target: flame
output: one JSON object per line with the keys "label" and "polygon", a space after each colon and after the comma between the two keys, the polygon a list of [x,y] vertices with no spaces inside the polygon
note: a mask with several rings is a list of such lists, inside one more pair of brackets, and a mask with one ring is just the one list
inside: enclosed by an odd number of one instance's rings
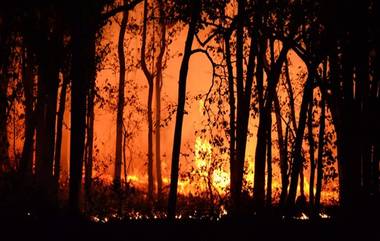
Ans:
{"label": "flame", "polygon": [[309,220],[309,218],[306,214],[302,212],[300,217],[296,217],[296,219],[303,220]]}
{"label": "flame", "polygon": [[[197,168],[201,169],[207,167],[207,164],[211,162],[212,154],[212,147],[210,143],[206,140],[203,140],[199,137],[197,137],[195,143],[195,155],[194,157]],[[208,174],[206,173],[205,173],[206,175]]]}
{"label": "flame", "polygon": [[[213,159],[212,155],[213,147],[207,139],[202,139],[201,137],[197,137],[195,141],[194,147],[195,151],[194,158],[197,171],[201,177],[207,178],[211,178],[211,182],[214,189],[215,188],[217,192],[221,194],[225,194],[226,189],[230,183],[230,177],[229,173],[220,166],[214,167],[212,165]],[[201,185],[201,188],[206,191],[207,185]]]}
{"label": "flame", "polygon": [[[194,153],[192,165],[187,167],[188,176],[179,178],[178,183],[178,193],[185,196],[192,195],[196,195],[213,192],[218,194],[222,197],[226,195],[230,185],[229,160],[229,156],[227,152],[221,156],[207,138],[200,136],[196,136],[194,143]],[[244,190],[248,192],[250,196],[254,195],[253,191],[254,181],[254,160],[252,156],[247,156],[245,161],[244,174]],[[339,201],[338,194],[338,181],[324,184],[321,196],[321,202],[328,204],[335,204]],[[273,201],[278,202],[282,186],[281,182],[279,169],[278,165],[273,164],[272,183],[272,193]],[[142,190],[146,190],[148,177],[145,170],[136,173],[132,173],[127,176],[127,181],[131,183]],[[107,173],[101,173],[94,170],[94,175],[99,177],[108,184],[112,184],[113,176]],[[305,172],[304,188],[306,198],[309,198],[309,186],[308,173]],[[170,177],[163,175],[163,182],[166,186],[170,184]],[[200,112],[204,109],[204,103],[202,99],[199,103]],[[297,194],[300,195],[300,189],[298,186]]]}
{"label": "flame", "polygon": [[140,180],[138,176],[136,175],[131,175],[127,176],[127,178],[128,182],[138,182]]}
{"label": "flame", "polygon": [[199,102],[199,113],[202,114],[203,114],[204,109],[205,109],[204,101],[202,98]]}
{"label": "flame", "polygon": [[214,185],[218,191],[220,193],[221,193],[229,186],[230,182],[230,175],[226,172],[222,170],[215,170],[213,173],[212,178]]}

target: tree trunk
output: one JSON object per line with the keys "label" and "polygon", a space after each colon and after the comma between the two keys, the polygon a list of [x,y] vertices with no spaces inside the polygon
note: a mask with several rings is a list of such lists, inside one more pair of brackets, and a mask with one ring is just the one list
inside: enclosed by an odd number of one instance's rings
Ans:
{"label": "tree trunk", "polygon": [[175,130],[174,135],[172,156],[171,173],[171,179],[169,196],[168,205],[168,219],[175,219],[177,196],[178,179],[179,171],[179,164],[181,144],[182,130],[184,111],[186,96],[186,86],[187,78],[189,67],[189,63],[191,55],[192,47],[193,42],[196,31],[197,25],[200,15],[201,0],[195,0],[191,2],[191,17],[188,31],[186,39],[182,62],[181,65],[179,77],[178,92],[178,104],[177,108]]}
{"label": "tree trunk", "polygon": [[[94,129],[94,121],[95,117],[94,108],[95,86],[95,80],[96,76],[92,75],[90,80],[87,99],[87,116],[86,120],[87,140],[85,148],[85,193],[87,201],[90,197],[92,181],[93,158],[93,151]],[[95,47],[94,45],[91,52],[95,55]]]}
{"label": "tree trunk", "polygon": [[268,84],[264,98],[265,102],[263,107],[260,111],[259,116],[259,125],[257,135],[257,141],[255,157],[255,164],[254,187],[254,191],[256,207],[261,210],[264,206],[265,194],[265,167],[266,143],[266,131],[268,128],[268,119],[271,112],[272,107],[272,103],[275,95],[277,85],[281,72],[282,67],[288,52],[288,48],[285,44],[282,49],[276,62],[272,64],[272,68],[268,76]]}
{"label": "tree trunk", "polygon": [[8,39],[10,32],[7,25],[7,16],[5,15],[0,17],[1,22],[0,23],[0,175],[3,170],[3,166],[8,164],[9,160],[8,148],[9,148],[7,125],[8,94],[7,93],[9,81],[8,71],[10,54],[11,54],[11,50]]}
{"label": "tree trunk", "polygon": [[120,70],[119,79],[118,100],[117,111],[116,134],[116,147],[115,160],[114,181],[114,185],[117,190],[120,188],[121,180],[122,153],[123,131],[123,123],[124,107],[125,99],[124,101],[125,81],[125,76],[126,68],[124,48],[124,41],[128,19],[128,11],[124,12],[123,11],[123,15],[120,27],[119,37],[118,44],[118,53]]}
{"label": "tree trunk", "polygon": [[280,160],[281,182],[281,186],[280,203],[280,207],[283,207],[284,204],[286,199],[287,194],[288,182],[288,173],[287,175],[288,169],[287,152],[287,148],[286,146],[287,144],[283,137],[282,124],[281,115],[281,111],[279,102],[277,94],[276,93],[274,100],[274,105],[275,109],[276,119],[278,138],[278,143],[280,151]]}
{"label": "tree trunk", "polygon": [[290,77],[289,70],[289,65],[288,60],[285,60],[285,76],[287,87],[287,88],[289,99],[290,114],[293,126],[294,131],[298,130],[297,129],[297,124],[295,114],[295,106],[294,95]]}
{"label": "tree trunk", "polygon": [[230,184],[232,200],[233,204],[232,211],[235,211],[239,201],[236,194],[234,193],[236,189],[235,186],[235,175],[237,167],[236,166],[236,122],[235,118],[236,114],[235,95],[234,86],[234,76],[232,63],[231,59],[230,40],[231,35],[227,34],[224,37],[226,49],[226,60],[228,75],[228,81],[229,103],[230,110],[229,114],[230,128],[229,133],[230,137],[229,144],[230,171]]}
{"label": "tree trunk", "polygon": [[38,185],[41,190],[42,206],[52,203],[51,201],[56,200],[54,189],[54,182],[53,169],[54,161],[56,113],[59,81],[59,72],[62,46],[63,42],[63,33],[61,29],[59,29],[60,24],[57,23],[56,29],[50,30],[48,26],[48,18],[47,13],[43,12],[42,35],[42,41],[38,47],[39,71],[37,106],[37,119],[38,121],[36,125],[36,178]]}
{"label": "tree trunk", "polygon": [[24,106],[25,110],[25,129],[23,149],[21,158],[20,163],[20,171],[22,176],[27,180],[32,177],[33,167],[33,157],[34,135],[35,131],[34,112],[34,95],[33,91],[34,87],[34,74],[32,68],[31,52],[27,51],[29,52],[23,54],[23,74],[22,79],[24,91],[25,98],[25,102]]}
{"label": "tree trunk", "polygon": [[68,75],[68,71],[64,71],[63,75],[62,88],[61,86],[60,98],[57,117],[57,127],[56,142],[55,151],[54,166],[54,170],[55,184],[58,186],[55,188],[59,188],[59,182],[61,170],[61,159],[62,135],[63,121],[65,110],[66,101],[67,89],[70,79]]}
{"label": "tree trunk", "polygon": [[320,127],[319,133],[318,148],[318,152],[317,173],[317,183],[316,188],[315,205],[314,214],[313,216],[317,217],[319,213],[320,209],[320,200],[322,187],[323,169],[323,160],[324,142],[325,122],[326,114],[325,116],[326,103],[325,98],[326,94],[324,85],[321,88],[322,95],[321,106]]}
{"label": "tree trunk", "polygon": [[148,83],[148,97],[147,102],[148,108],[147,106],[148,126],[148,167],[148,201],[151,203],[153,200],[154,187],[153,170],[153,127],[152,106],[153,96],[154,78],[154,74],[149,71],[147,66],[146,59],[146,49],[147,35],[148,7],[148,1],[144,0],[144,8],[143,31],[142,41],[141,56],[141,66]]}
{"label": "tree trunk", "polygon": [[298,178],[301,172],[301,168],[303,168],[302,145],[303,140],[307,114],[308,106],[312,98],[313,84],[315,71],[314,67],[309,67],[309,74],[308,78],[306,82],[303,96],[301,106],[299,118],[298,127],[295,140],[293,154],[293,164],[292,168],[291,175],[290,187],[287,201],[287,205],[288,211],[294,207],[297,190],[298,182]]}
{"label": "tree trunk", "polygon": [[0,93],[0,161],[1,159],[0,168],[0,173],[2,172],[3,166],[3,165],[8,163],[9,161],[8,148],[9,148],[7,125],[7,106],[8,100],[7,93],[8,85],[9,81],[7,73],[8,71],[7,65],[4,65],[0,70],[1,74]]}
{"label": "tree trunk", "polygon": [[[302,164],[300,168],[300,194],[301,197],[305,197],[304,190],[304,168],[303,164]],[[305,158],[303,156],[302,159],[302,163],[304,162]]]}
{"label": "tree trunk", "polygon": [[148,96],[148,125],[148,199],[151,203],[153,200],[154,192],[154,188],[153,167],[153,113],[152,109],[153,95],[153,85],[149,85]]}
{"label": "tree trunk", "polygon": [[310,210],[313,210],[314,204],[314,187],[315,171],[314,146],[313,127],[313,104],[311,103],[309,104],[308,117],[308,124],[307,122],[308,128],[308,136],[309,148],[310,166],[310,170],[309,189],[309,200]]}
{"label": "tree trunk", "polygon": [[88,76],[87,97],[86,125],[86,138],[84,154],[85,180],[84,184],[85,190],[85,195],[86,201],[91,201],[92,172],[93,166],[93,153],[94,131],[94,124],[95,118],[94,107],[94,103],[96,87],[96,64],[95,60],[96,52],[96,41],[94,37],[94,42],[89,45],[89,55],[94,56],[92,60],[94,64],[94,68],[89,70]]}
{"label": "tree trunk", "polygon": [[127,176],[128,178],[127,161],[127,156],[126,152],[127,146],[127,134],[125,129],[124,128],[123,135],[123,153],[122,151],[123,157],[123,168],[124,176],[125,190],[128,191],[128,187],[129,187]]}
{"label": "tree trunk", "polygon": [[238,5],[236,39],[236,65],[237,99],[237,109],[236,132],[236,159],[234,159],[234,163],[230,163],[233,167],[233,172],[231,172],[231,194],[233,205],[233,212],[238,213],[241,208],[240,200],[241,196],[242,180],[241,174],[244,167],[244,157],[242,153],[243,149],[245,149],[245,143],[243,144],[241,135],[243,131],[242,129],[243,127],[239,125],[243,114],[244,103],[244,73],[243,69],[244,45],[244,11],[245,13],[244,1],[239,0]]}
{"label": "tree trunk", "polygon": [[95,45],[95,38],[96,26],[94,26],[96,20],[92,19],[96,13],[91,12],[86,4],[79,4],[79,6],[75,8],[75,20],[72,27],[72,80],[71,103],[71,126],[70,149],[70,172],[69,195],[69,209],[72,215],[77,215],[80,211],[80,194],[82,179],[83,156],[85,144],[86,112],[86,99],[89,83],[90,82],[96,67],[94,54],[92,50]]}
{"label": "tree trunk", "polygon": [[344,101],[342,107],[342,135],[340,140],[342,147],[342,160],[344,160],[344,167],[346,172],[343,180],[344,184],[343,188],[344,202],[343,202],[345,210],[352,210],[346,214],[350,215],[352,214],[355,216],[359,210],[357,210],[358,206],[358,197],[360,196],[361,174],[361,159],[358,140],[357,138],[360,134],[358,126],[358,121],[360,114],[358,111],[358,104],[355,100],[353,91],[354,79],[353,81],[354,68],[352,50],[352,46],[348,43],[344,48],[342,60],[343,80],[344,78],[343,91]]}
{"label": "tree trunk", "polygon": [[269,124],[267,132],[268,137],[267,138],[267,189],[266,202],[266,206],[269,210],[271,208],[272,204],[272,127],[272,115],[270,115],[268,121]]}
{"label": "tree trunk", "polygon": [[163,82],[162,78],[163,74],[162,72],[163,68],[163,58],[165,53],[166,47],[166,30],[165,15],[164,8],[162,0],[158,0],[160,25],[160,31],[161,35],[160,38],[161,43],[160,44],[160,51],[157,59],[156,68],[157,72],[156,77],[155,87],[156,93],[155,91],[156,99],[156,120],[155,118],[156,124],[155,128],[156,140],[155,146],[156,158],[156,166],[157,188],[157,197],[160,204],[162,200],[162,184],[161,161],[161,137],[160,133],[161,123],[161,91]]}
{"label": "tree trunk", "polygon": [[235,171],[231,175],[231,195],[233,202],[233,211],[240,216],[242,209],[240,202],[243,180],[245,157],[250,111],[250,104],[254,74],[255,64],[255,60],[257,53],[257,45],[254,39],[256,34],[258,36],[257,32],[251,34],[246,76],[244,79],[244,25],[245,5],[244,1],[238,1],[238,17],[236,37],[236,70],[237,92],[237,109],[236,132],[236,159],[233,159],[234,163],[230,163],[235,167],[231,168]]}

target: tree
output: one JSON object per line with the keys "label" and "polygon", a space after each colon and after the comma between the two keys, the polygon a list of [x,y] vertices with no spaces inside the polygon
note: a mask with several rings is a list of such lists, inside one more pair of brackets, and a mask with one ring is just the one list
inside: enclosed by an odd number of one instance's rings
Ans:
{"label": "tree", "polygon": [[128,3],[130,4],[117,7],[102,14],[103,7],[109,2],[106,0],[100,2],[86,1],[82,1],[81,4],[70,2],[69,6],[73,9],[72,19],[70,19],[70,25],[72,41],[72,67],[71,72],[72,80],[71,103],[71,127],[70,150],[70,174],[69,197],[69,208],[71,213],[79,214],[79,200],[81,187],[83,159],[85,137],[86,117],[86,99],[90,82],[94,77],[94,72],[96,68],[95,55],[96,34],[98,30],[108,19],[119,12],[128,10],[133,8],[142,0],[135,0]]}
{"label": "tree", "polygon": [[259,126],[257,134],[257,142],[255,158],[255,167],[254,186],[255,198],[256,206],[258,210],[262,209],[264,207],[265,191],[264,187],[265,185],[265,163],[266,143],[266,139],[265,135],[269,126],[268,120],[271,113],[273,99],[275,94],[276,88],[280,75],[282,66],[286,58],[289,47],[285,44],[282,48],[278,58],[277,58],[276,62],[272,64],[271,71],[267,73],[268,79],[268,85],[264,97],[265,103],[259,113]]}
{"label": "tree", "polygon": [[178,103],[176,115],[176,120],[174,136],[172,156],[171,169],[171,178],[168,205],[168,219],[175,219],[177,196],[178,178],[181,143],[182,130],[184,111],[186,96],[186,85],[190,59],[192,52],[192,46],[198,23],[200,17],[202,2],[201,0],[191,1],[189,8],[191,14],[185,45],[180,71],[179,77],[178,90]]}
{"label": "tree", "polygon": [[[50,204],[52,200],[56,200],[54,189],[55,188],[53,174],[54,159],[56,114],[59,80],[59,73],[62,59],[63,39],[63,32],[62,21],[63,13],[58,5],[51,5],[53,12],[48,12],[44,10],[40,10],[40,18],[37,20],[39,25],[38,40],[36,47],[36,54],[38,65],[38,77],[39,75],[38,85],[36,109],[36,178],[38,186],[41,190],[42,205]],[[54,28],[49,28],[49,17],[55,14],[54,23]]]}
{"label": "tree", "polygon": [[237,27],[236,30],[236,63],[237,99],[236,118],[237,116],[236,127],[236,159],[230,160],[231,166],[231,195],[233,202],[233,210],[238,213],[240,213],[239,206],[240,208],[240,197],[242,185],[245,156],[248,127],[248,122],[250,114],[250,103],[254,76],[253,71],[255,67],[255,59],[257,50],[254,42],[255,40],[254,31],[251,29],[250,43],[247,68],[247,74],[244,79],[244,67],[243,63],[244,59],[244,29],[245,25],[244,20],[247,14],[245,1],[238,1]]}
{"label": "tree", "polygon": [[[128,12],[123,12],[122,20],[121,22],[119,35],[118,46],[118,53],[120,70],[119,77],[118,99],[117,110],[116,135],[116,142],[115,167],[114,180],[114,184],[117,189],[120,187],[121,168],[122,160],[122,149],[123,123],[124,105],[125,99],[124,101],[125,75],[126,69],[124,47],[124,40],[127,26],[128,18]],[[126,0],[123,3],[126,4]]]}
{"label": "tree", "polygon": [[314,145],[313,126],[313,101],[312,99],[312,103],[309,104],[309,107],[307,116],[308,139],[309,149],[310,169],[309,190],[309,201],[310,209],[313,210],[314,206],[314,189],[315,169]]}
{"label": "tree", "polygon": [[[263,22],[261,27],[267,31],[261,31],[267,34],[260,37],[264,43],[267,38],[270,42],[272,38],[281,41],[281,48],[276,59],[272,58],[270,65],[266,63],[266,51],[260,50],[259,56],[265,61],[263,67],[267,76],[267,85],[266,89],[262,91],[262,100],[263,104],[259,110],[259,124],[257,134],[257,140],[255,156],[254,194],[255,206],[257,210],[262,210],[265,203],[265,173],[266,153],[267,133],[270,127],[268,121],[271,115],[273,102],[276,95],[277,85],[282,72],[282,68],[286,60],[288,52],[293,45],[293,42],[299,41],[297,34],[297,29],[302,23],[298,10],[299,6],[299,2],[291,2],[281,3],[277,2],[272,4],[268,4],[260,1],[258,5],[259,9],[269,9],[264,16],[269,21]],[[268,28],[273,30],[274,36],[268,35]],[[280,16],[273,21],[270,16],[273,15]],[[285,18],[289,21],[289,24],[284,24]],[[262,81],[258,82],[258,88],[261,88],[259,84]],[[284,172],[285,165],[283,165],[283,174]]]}
{"label": "tree", "polygon": [[[148,126],[148,156],[147,154],[148,160],[148,199],[151,203],[153,200],[154,185],[153,174],[153,118],[152,105],[153,99],[154,77],[154,71],[149,71],[146,61],[146,52],[147,32],[148,10],[148,1],[144,0],[144,8],[143,31],[142,39],[141,58],[141,66],[145,76],[148,82],[148,97],[147,101],[148,107],[147,106]],[[154,51],[153,54],[152,58],[154,58]]]}
{"label": "tree", "polygon": [[[288,185],[288,163],[287,136],[287,132],[284,137],[283,133],[282,124],[281,109],[279,101],[277,94],[276,95],[274,99],[274,108],[276,119],[276,124],[277,130],[280,159],[280,163],[281,183],[281,191],[279,203],[281,208],[283,208],[286,200]],[[286,129],[288,133],[288,126]]]}
{"label": "tree", "polygon": [[[57,190],[59,187],[59,183],[61,171],[61,154],[62,140],[62,136],[63,122],[66,104],[66,98],[68,90],[68,86],[70,82],[69,73],[70,73],[68,63],[70,59],[69,57],[70,56],[66,56],[67,59],[63,68],[62,69],[62,81],[60,93],[58,110],[57,117],[57,127],[55,152],[54,163],[54,173],[55,183],[57,186]],[[68,55],[68,51],[65,53]]]}
{"label": "tree", "polygon": [[0,168],[0,172],[2,172],[3,166],[5,164],[9,161],[8,150],[9,145],[8,141],[7,120],[8,101],[7,94],[9,80],[8,71],[9,60],[11,52],[10,43],[11,30],[7,21],[10,19],[6,12],[6,8],[0,12],[0,74],[0,134],[0,161],[1,159]]}
{"label": "tree", "polygon": [[[370,173],[372,168],[371,161],[371,142],[369,136],[369,112],[375,112],[373,108],[376,104],[370,93],[370,78],[369,65],[375,66],[375,59],[369,57],[370,51],[375,51],[378,42],[370,47],[369,43],[374,40],[369,33],[377,32],[376,28],[370,25],[368,21],[368,16],[374,17],[379,13],[376,4],[370,7],[371,1],[345,3],[342,7],[335,3],[323,3],[324,10],[327,14],[321,15],[321,21],[326,25],[326,33],[328,37],[331,92],[328,96],[327,101],[333,116],[334,125],[337,135],[339,177],[340,187],[340,203],[344,214],[351,217],[359,215],[364,202],[368,201]],[[358,21],[351,18],[354,13],[358,17]]]}
{"label": "tree", "polygon": [[161,202],[162,198],[162,184],[161,161],[161,134],[160,136],[161,128],[161,91],[163,83],[163,59],[165,52],[167,44],[166,37],[167,28],[165,18],[166,18],[164,4],[163,0],[158,0],[157,4],[159,8],[159,17],[160,39],[160,50],[157,58],[156,67],[155,87],[156,107],[155,114],[156,112],[155,125],[155,147],[156,167],[157,189],[157,193],[158,201]]}
{"label": "tree", "polygon": [[321,78],[322,83],[320,83],[321,97],[321,108],[320,125],[319,130],[318,149],[317,172],[317,178],[316,191],[315,200],[312,201],[316,204],[313,211],[315,216],[319,216],[320,206],[320,200],[322,187],[323,169],[323,155],[325,143],[324,137],[325,133],[325,129],[326,109],[326,90],[325,83],[327,68],[327,61],[324,61],[323,72],[324,72],[323,76],[322,80]]}
{"label": "tree", "polygon": [[[162,200],[162,182],[160,145],[161,141],[160,137],[161,119],[161,100],[162,78],[164,66],[164,57],[167,46],[166,34],[167,30],[167,22],[171,21],[166,19],[168,15],[165,13],[167,2],[160,0],[152,2],[152,16],[150,16],[152,23],[151,49],[147,50],[153,53],[149,56],[152,68],[150,72],[147,66],[146,48],[147,40],[148,14],[144,15],[144,20],[141,59],[141,65],[148,82],[148,192],[150,201],[152,201],[155,187],[153,177],[153,109],[152,111],[153,94],[155,94],[155,122],[154,126],[155,132],[155,162],[156,170],[155,170],[157,182],[157,196],[159,201]],[[156,9],[155,5],[157,5],[158,11],[158,19],[159,23],[158,25],[159,37],[158,39],[159,51],[156,58],[156,41],[155,39],[156,31],[155,19]],[[144,13],[147,13],[147,9],[144,8]]]}
{"label": "tree", "polygon": [[[34,95],[33,91],[35,83],[34,78],[35,74],[36,74],[34,70],[35,66],[34,60],[32,52],[28,47],[24,47],[23,59],[22,80],[24,90],[25,100],[25,129],[23,149],[21,158],[20,163],[20,171],[23,176],[28,179],[32,176],[33,160],[33,152],[34,138],[35,128],[34,105]],[[25,45],[25,40],[26,36],[24,35],[23,39]]]}

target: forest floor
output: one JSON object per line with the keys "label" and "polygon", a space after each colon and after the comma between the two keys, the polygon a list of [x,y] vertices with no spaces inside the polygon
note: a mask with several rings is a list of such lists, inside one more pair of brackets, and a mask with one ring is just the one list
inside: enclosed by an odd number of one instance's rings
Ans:
{"label": "forest floor", "polygon": [[154,241],[165,240],[174,240],[178,241],[185,240],[203,241],[214,240],[243,240],[335,240],[380,240],[380,224],[377,220],[366,219],[349,222],[343,219],[322,219],[318,221],[289,219],[259,219],[254,217],[236,220],[226,218],[218,221],[200,220],[177,220],[173,222],[158,219],[154,220],[111,221],[106,223],[94,222],[87,219],[76,219],[67,217],[48,217],[36,219],[30,216],[6,218],[0,216],[0,240],[68,240],[150,240]]}
{"label": "forest floor", "polygon": [[[98,204],[96,209],[85,217],[76,217],[68,216],[64,208],[59,208],[52,212],[48,211],[48,205],[44,205],[39,201],[23,197],[26,192],[12,187],[2,190],[0,197],[0,241],[17,240],[47,240],[51,241],[82,240],[100,240],[104,241],[115,240],[134,240],[139,241],[146,240],[159,241],[164,240],[183,241],[207,241],[212,240],[227,241],[295,240],[309,241],[314,240],[322,241],[331,240],[365,240],[376,241],[380,240],[380,203],[375,201],[370,205],[363,205],[363,210],[357,211],[359,217],[350,219],[344,218],[338,214],[338,206],[322,207],[327,218],[312,220],[303,217],[285,219],[275,212],[260,218],[249,213],[245,218],[232,219],[227,216],[218,216],[212,219],[200,215],[194,219],[194,209],[201,213],[202,208],[207,210],[207,203],[198,198],[179,198],[178,206],[187,208],[181,211],[183,218],[172,221],[162,218],[146,218],[136,219],[125,214],[123,219],[112,219],[110,215],[113,209],[107,207],[116,206],[110,202],[112,195],[102,189],[103,196],[96,199]],[[140,211],[146,209],[142,195],[137,193],[128,204]],[[189,213],[193,216],[193,218],[189,218]],[[187,213],[186,209],[193,210]],[[106,213],[102,217],[101,212]],[[161,211],[165,213],[165,208]]]}

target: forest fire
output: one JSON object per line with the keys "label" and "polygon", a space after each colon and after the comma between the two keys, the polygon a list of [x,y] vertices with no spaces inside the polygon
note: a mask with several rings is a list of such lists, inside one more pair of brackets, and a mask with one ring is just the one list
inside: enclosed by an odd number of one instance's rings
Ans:
{"label": "forest fire", "polygon": [[29,222],[51,218],[73,220],[104,226],[116,224],[157,223],[214,223],[245,222],[264,223],[268,220],[284,225],[322,225],[345,220],[371,220],[365,216],[380,217],[380,42],[378,38],[380,17],[380,4],[375,1],[334,1],[186,0],[133,0],[25,1],[15,0],[8,4],[1,2],[0,11],[0,214]]}

